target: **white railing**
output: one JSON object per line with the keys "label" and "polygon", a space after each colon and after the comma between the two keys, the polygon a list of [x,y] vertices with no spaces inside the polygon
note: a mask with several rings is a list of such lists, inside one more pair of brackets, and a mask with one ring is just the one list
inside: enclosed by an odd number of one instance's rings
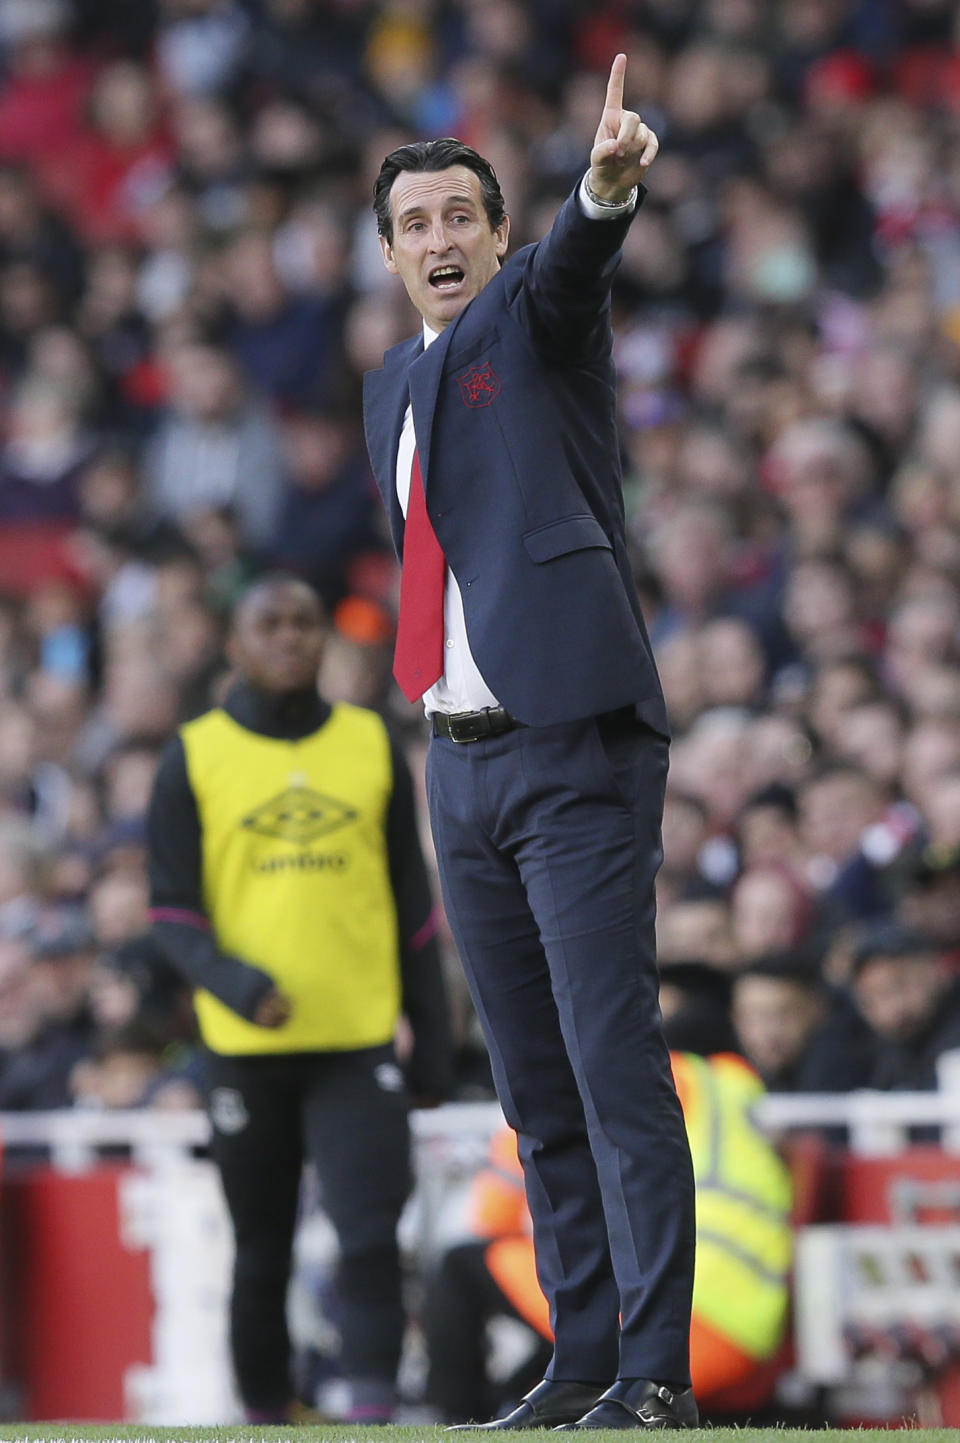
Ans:
{"label": "white railing", "polygon": [[[756,1104],[756,1119],[771,1136],[803,1129],[846,1129],[850,1150],[864,1156],[891,1156],[908,1144],[912,1128],[937,1128],[943,1150],[960,1154],[960,1050],[945,1054],[938,1064],[939,1090],[926,1092],[884,1092],[865,1090],[842,1094],[767,1094]],[[125,1110],[105,1111],[79,1109],[48,1112],[0,1112],[0,1141],[6,1146],[48,1148],[54,1165],[68,1171],[89,1167],[102,1147],[127,1147],[135,1161],[157,1163],[170,1156],[203,1146],[210,1140],[209,1120],[202,1111]],[[412,1129],[418,1152],[442,1149],[446,1157],[461,1152],[464,1165],[481,1159],[483,1146],[503,1119],[496,1103],[450,1103],[435,1109],[412,1112]]]}
{"label": "white railing", "polygon": [[[0,1112],[0,1143],[7,1148],[41,1148],[49,1151],[52,1164],[65,1171],[83,1170],[91,1166],[101,1148],[128,1147],[133,1161],[156,1164],[207,1144],[211,1135],[208,1116],[200,1110],[169,1111],[145,1109],[107,1111],[68,1109],[45,1112]],[[445,1149],[458,1148],[480,1160],[485,1144],[503,1119],[495,1103],[449,1103],[440,1108],[413,1112],[411,1122],[416,1147],[431,1149],[443,1143]]]}
{"label": "white railing", "polygon": [[[941,1147],[951,1153],[960,1153],[960,1093],[859,1091],[846,1094],[784,1094],[764,1096],[756,1105],[755,1115],[762,1128],[773,1136],[796,1130],[846,1129],[850,1149],[862,1156],[890,1156],[907,1146],[913,1128],[938,1128]],[[90,1167],[102,1148],[128,1148],[133,1161],[151,1165],[208,1144],[210,1133],[208,1116],[200,1111],[167,1112],[145,1109],[100,1112],[80,1110],[0,1113],[0,1140],[6,1148],[41,1148],[49,1151],[51,1162],[62,1171],[78,1171]],[[459,1147],[472,1157],[503,1120],[495,1103],[456,1103],[412,1114],[412,1130],[417,1147]]]}
{"label": "white railing", "polygon": [[939,1145],[947,1152],[960,1154],[960,1098],[959,1094],[858,1091],[843,1095],[825,1094],[768,1095],[756,1105],[756,1118],[765,1131],[774,1136],[796,1130],[845,1128],[849,1149],[861,1156],[894,1156],[909,1144],[911,1131],[917,1128],[937,1129]]}
{"label": "white railing", "polygon": [[891,1156],[902,1150],[909,1142],[911,1129],[937,1129],[939,1143],[946,1152],[960,1153],[960,1049],[942,1054],[937,1066],[939,1090],[919,1092],[885,1092],[861,1090],[843,1094],[767,1094],[756,1106],[756,1116],[761,1125],[771,1136],[794,1130],[845,1128],[850,1150],[862,1156]]}
{"label": "white railing", "polygon": [[[8,1150],[39,1149],[60,1172],[82,1172],[96,1165],[100,1150],[122,1148],[139,1168],[120,1180],[118,1198],[122,1235],[130,1245],[149,1250],[151,1283],[157,1303],[151,1363],[129,1371],[126,1381],[129,1419],[154,1423],[211,1421],[237,1415],[225,1342],[231,1237],[213,1164],[191,1158],[210,1139],[209,1121],[203,1112],[76,1110],[44,1113],[0,1113],[0,1139]],[[930,1322],[931,1299],[936,1303],[933,1334],[947,1321],[960,1331],[960,1317],[945,1311],[931,1288],[914,1288],[907,1299],[892,1284],[868,1294],[850,1283],[850,1268],[869,1242],[871,1256],[902,1257],[903,1227],[882,1228],[809,1228],[799,1235],[796,1282],[800,1375],[834,1386],[839,1378],[856,1381],[862,1365],[848,1355],[844,1327],[866,1320],[882,1339],[884,1322]],[[913,1127],[936,1128],[945,1152],[960,1154],[960,1093],[955,1054],[943,1064],[940,1092],[769,1095],[757,1104],[757,1120],[774,1136],[796,1130],[845,1128],[852,1149],[867,1157],[895,1154],[907,1144]],[[412,1114],[418,1180],[400,1231],[409,1256],[427,1260],[458,1233],[460,1204],[503,1116],[494,1103],[461,1103]],[[960,1229],[952,1225],[943,1235],[960,1257]],[[920,1233],[927,1251],[941,1241],[937,1228]]]}

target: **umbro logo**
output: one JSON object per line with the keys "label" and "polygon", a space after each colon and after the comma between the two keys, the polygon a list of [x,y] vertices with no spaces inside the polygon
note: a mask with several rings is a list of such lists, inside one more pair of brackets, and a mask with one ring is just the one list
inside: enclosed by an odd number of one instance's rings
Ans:
{"label": "umbro logo", "polygon": [[357,812],[335,799],[303,786],[291,786],[253,811],[241,821],[243,827],[260,835],[288,841],[300,845],[306,845],[356,820]]}

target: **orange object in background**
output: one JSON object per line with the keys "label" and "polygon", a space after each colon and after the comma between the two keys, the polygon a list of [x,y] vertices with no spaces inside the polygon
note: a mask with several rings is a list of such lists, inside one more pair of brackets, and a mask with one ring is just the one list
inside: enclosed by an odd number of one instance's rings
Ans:
{"label": "orange object in background", "polygon": [[[548,1305],[537,1279],[530,1217],[526,1205],[516,1136],[510,1128],[502,1128],[492,1138],[488,1162],[474,1180],[470,1210],[472,1227],[477,1234],[492,1238],[484,1252],[486,1267],[499,1289],[523,1320],[546,1340],[553,1340]],[[743,1396],[747,1407],[765,1402],[778,1374],[777,1360],[753,1356],[695,1312],[691,1321],[690,1352],[692,1384],[700,1404],[736,1410]],[[682,1104],[690,1111],[696,1106],[697,1078],[689,1060],[675,1054],[672,1059]],[[720,1058],[718,1067],[741,1069],[752,1079],[755,1074],[738,1058]]]}

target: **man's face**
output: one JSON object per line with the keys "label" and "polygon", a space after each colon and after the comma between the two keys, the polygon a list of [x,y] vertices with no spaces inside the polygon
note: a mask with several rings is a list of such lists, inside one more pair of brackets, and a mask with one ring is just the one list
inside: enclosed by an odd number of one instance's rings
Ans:
{"label": "man's face", "polygon": [[677,902],[663,909],[658,918],[658,951],[664,960],[680,960],[696,958],[721,969],[734,967],[738,962],[731,929],[728,904],[722,899],[703,899]]}
{"label": "man's face", "polygon": [[919,954],[908,957],[874,957],[863,966],[854,984],[855,999],[866,1021],[881,1038],[896,1042],[907,1042],[920,1034],[933,1017],[941,997],[949,982],[949,976],[940,957],[935,955]]}
{"label": "man's face", "polygon": [[433,331],[442,332],[497,273],[508,242],[509,218],[493,231],[484,208],[479,177],[466,166],[455,165],[441,171],[398,174],[390,193],[393,239],[380,238],[385,267],[392,274],[399,275],[414,306]]}
{"label": "man's face", "polygon": [[31,971],[35,990],[43,1018],[49,1021],[69,1021],[78,1015],[88,995],[93,974],[95,957],[92,951],[80,950],[72,953],[34,960]]}
{"label": "man's face", "polygon": [[231,663],[249,681],[266,692],[277,695],[305,689],[315,684],[325,638],[325,622],[319,603],[310,588],[292,580],[258,588],[239,606],[228,648]]}
{"label": "man's face", "polygon": [[924,933],[937,943],[952,950],[960,944],[960,877],[955,869],[950,869],[943,875],[925,883],[911,885],[901,900],[898,909],[898,914],[906,925]]}
{"label": "man's face", "polygon": [[850,773],[837,773],[812,782],[802,792],[800,800],[802,837],[809,850],[815,855],[823,855],[841,863],[856,852],[864,829],[882,815],[882,795],[869,777]]}
{"label": "man's face", "polygon": [[822,1017],[822,1003],[816,993],[791,980],[747,974],[737,979],[734,987],[732,1016],[745,1055],[762,1074],[770,1076],[795,1063],[802,1053],[813,1030]]}

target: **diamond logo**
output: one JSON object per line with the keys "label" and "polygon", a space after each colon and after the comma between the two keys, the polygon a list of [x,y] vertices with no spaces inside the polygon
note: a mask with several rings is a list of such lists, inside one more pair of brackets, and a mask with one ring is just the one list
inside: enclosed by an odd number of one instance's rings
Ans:
{"label": "diamond logo", "polygon": [[292,786],[256,809],[243,819],[242,826],[260,835],[304,845],[335,831],[356,819],[358,813],[337,800],[319,793],[305,786]]}

